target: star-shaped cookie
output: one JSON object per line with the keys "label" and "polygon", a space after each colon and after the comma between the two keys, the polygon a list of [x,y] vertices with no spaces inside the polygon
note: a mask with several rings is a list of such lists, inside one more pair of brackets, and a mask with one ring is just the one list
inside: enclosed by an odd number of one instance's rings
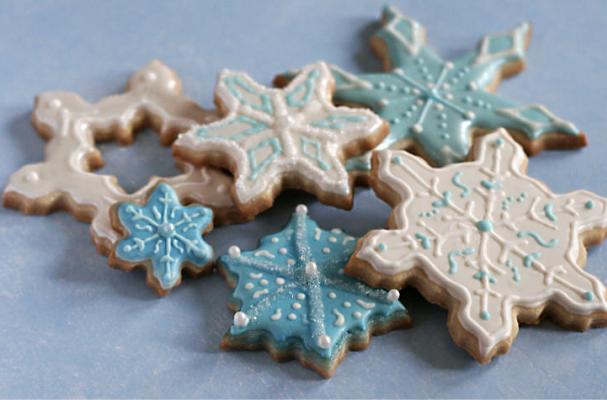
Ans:
{"label": "star-shaped cookie", "polygon": [[216,103],[225,117],[216,123],[195,127],[179,138],[174,145],[175,156],[199,164],[211,164],[229,169],[236,175],[232,193],[236,205],[247,215],[254,215],[271,206],[275,197],[286,187],[304,190],[316,195],[322,202],[345,208],[351,207],[352,199],[351,183],[344,165],[345,159],[370,149],[379,143],[387,133],[387,126],[379,117],[367,110],[332,106],[331,99],[334,82],[326,63],[320,63],[306,66],[285,89],[267,89],[253,81],[247,74],[225,70],[221,73],[216,91]]}
{"label": "star-shaped cookie", "polygon": [[147,269],[147,284],[156,290],[159,295],[164,295],[181,282],[181,269],[185,268],[196,276],[210,271],[212,267],[213,250],[202,238],[202,234],[212,230],[213,212],[202,205],[182,206],[176,192],[168,184],[160,183],[153,190],[143,204],[128,202],[117,203],[110,210],[113,225],[117,231],[122,233],[123,237],[115,244],[109,257],[109,264],[128,271],[141,265]]}
{"label": "star-shaped cookie", "polygon": [[[336,66],[330,67],[337,84],[333,99],[337,104],[356,105],[370,108],[390,124],[390,133],[377,148],[412,149],[433,165],[441,166],[467,159],[474,136],[503,127],[532,155],[546,148],[570,148],[584,146],[587,138],[574,125],[557,117],[541,105],[522,105],[493,94],[502,79],[520,72],[524,67],[531,26],[525,22],[509,33],[486,35],[475,49],[452,61],[445,61],[426,45],[426,30],[418,22],[403,15],[393,7],[385,7],[381,26],[372,39],[372,47],[383,62],[386,72],[351,74]],[[347,167],[350,172],[364,177],[370,169],[371,154],[367,152],[364,156],[348,160]],[[278,87],[288,81],[290,74],[277,77],[275,81]]]}
{"label": "star-shaped cookie", "polygon": [[389,229],[372,231],[363,238],[346,268],[347,273],[361,278],[374,286],[397,288],[412,284],[429,300],[449,309],[449,328],[455,342],[466,349],[480,362],[487,362],[494,356],[507,351],[518,331],[518,323],[537,323],[542,316],[549,315],[564,326],[579,329],[607,324],[607,304],[604,284],[583,270],[586,254],[584,245],[599,243],[607,233],[607,200],[584,190],[562,195],[553,194],[544,184],[525,175],[527,159],[522,149],[504,129],[480,138],[475,149],[476,161],[456,164],[439,169],[432,168],[420,158],[403,151],[386,150],[373,153],[372,183],[376,193],[394,207],[389,223]]}
{"label": "star-shaped cookie", "polygon": [[228,255],[219,258],[219,267],[234,290],[235,309],[234,324],[222,340],[222,347],[248,349],[266,348],[274,358],[281,360],[296,357],[306,366],[314,369],[326,377],[331,376],[348,349],[362,349],[366,347],[372,334],[377,334],[408,325],[409,317],[405,309],[398,300],[399,294],[397,290],[386,291],[369,287],[343,274],[343,268],[354,250],[357,240],[339,229],[323,230],[308,216],[306,206],[300,205],[284,230],[263,238],[258,249],[242,253],[238,247],[232,246]]}

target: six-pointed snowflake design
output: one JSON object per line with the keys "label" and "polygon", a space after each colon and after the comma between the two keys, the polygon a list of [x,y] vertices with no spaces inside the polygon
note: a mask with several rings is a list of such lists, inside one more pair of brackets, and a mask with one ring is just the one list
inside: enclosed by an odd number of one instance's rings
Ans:
{"label": "six-pointed snowflake design", "polygon": [[[490,93],[500,78],[518,72],[524,64],[531,27],[525,22],[509,33],[484,36],[476,49],[453,61],[445,61],[426,45],[426,29],[414,20],[402,15],[393,7],[385,7],[382,24],[371,42],[386,65],[386,72],[353,75],[335,66],[330,67],[337,84],[333,100],[339,104],[359,104],[370,108],[390,124],[390,133],[377,149],[397,148],[403,149],[415,144],[429,160],[438,165],[444,165],[465,160],[472,145],[472,133],[474,129],[491,130],[501,127],[522,134],[531,141],[549,133],[558,133],[571,146],[585,146],[585,136],[573,125],[556,117],[541,105],[521,105]],[[348,171],[370,171],[370,154],[348,160]]]}
{"label": "six-pointed snowflake design", "polygon": [[607,200],[589,192],[579,191],[563,195],[553,194],[540,182],[524,175],[527,159],[522,149],[503,129],[482,138],[476,153],[477,161],[462,163],[439,169],[430,168],[423,160],[406,152],[385,150],[377,153],[373,173],[377,181],[376,189],[394,204],[390,229],[369,232],[346,270],[355,274],[373,273],[377,279],[392,280],[391,285],[400,286],[423,269],[423,277],[444,288],[457,315],[453,320],[475,337],[478,348],[468,348],[480,361],[488,361],[500,345],[511,336],[516,323],[516,309],[532,310],[536,319],[543,308],[557,305],[568,314],[567,323],[582,328],[607,321],[607,305],[604,286],[597,278],[585,272],[579,264],[583,251],[581,237],[585,232],[607,229]]}
{"label": "six-pointed snowflake design", "polygon": [[183,266],[190,268],[193,272],[202,272],[212,259],[213,250],[202,238],[201,234],[212,228],[212,210],[202,206],[182,206],[175,191],[168,184],[158,184],[144,206],[129,202],[118,203],[114,217],[127,235],[117,243],[109,261],[130,269],[135,265],[144,265],[148,267],[148,282],[152,276],[159,285],[158,292],[162,294],[179,284],[181,279],[181,270]]}
{"label": "six-pointed snowflake design", "polygon": [[349,206],[351,202],[351,187],[343,158],[353,151],[364,151],[379,143],[386,133],[386,125],[379,117],[367,110],[333,106],[331,102],[333,79],[326,64],[320,63],[305,67],[289,86],[282,90],[265,88],[254,81],[247,74],[223,70],[220,76],[216,94],[221,109],[227,111],[226,117],[218,122],[193,128],[177,140],[175,147],[177,156],[196,162],[217,162],[217,152],[228,157],[230,163],[221,158],[222,167],[231,167],[236,177],[235,188],[236,202],[240,204],[266,199],[268,191],[281,187],[282,183],[292,184],[294,179],[305,182],[298,186],[308,188],[323,200],[322,194],[331,194],[325,200],[334,202],[339,206]]}
{"label": "six-pointed snowflake design", "polygon": [[299,205],[286,229],[261,239],[261,245],[257,250],[241,253],[240,249],[234,246],[230,248],[229,255],[220,257],[219,264],[227,274],[231,283],[236,284],[234,295],[241,310],[234,315],[234,324],[224,338],[224,347],[249,347],[254,344],[261,348],[266,334],[271,336],[273,346],[278,352],[293,351],[302,348],[313,355],[307,360],[320,360],[319,372],[331,374],[344,346],[348,346],[349,336],[364,341],[373,330],[383,325],[387,328],[408,323],[408,313],[398,300],[399,294],[397,290],[386,291],[371,288],[343,274],[343,268],[354,250],[357,240],[338,229],[324,230],[308,217],[306,206]]}

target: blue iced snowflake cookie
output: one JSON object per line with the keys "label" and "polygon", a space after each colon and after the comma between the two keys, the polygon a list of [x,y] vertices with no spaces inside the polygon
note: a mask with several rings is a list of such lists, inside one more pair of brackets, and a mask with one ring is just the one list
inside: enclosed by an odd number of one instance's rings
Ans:
{"label": "blue iced snowflake cookie", "polygon": [[112,207],[111,212],[112,222],[115,228],[123,233],[123,238],[115,244],[109,260],[111,265],[128,271],[141,265],[147,269],[147,284],[156,290],[159,295],[164,295],[181,282],[181,270],[185,268],[195,275],[210,271],[212,267],[213,249],[202,239],[202,234],[212,230],[213,213],[210,209],[199,205],[185,207],[181,205],[177,194],[169,185],[162,183],[155,187],[143,205],[130,202],[119,203]]}
{"label": "blue iced snowflake cookie", "polygon": [[343,268],[356,247],[357,239],[344,233],[340,229],[322,230],[307,214],[307,207],[299,205],[286,228],[277,233],[264,237],[259,248],[252,251],[243,252],[236,246],[230,247],[229,254],[219,258],[219,267],[234,288],[233,296],[235,308],[239,310],[234,316],[233,325],[223,338],[222,348],[254,349],[265,348],[278,360],[297,358],[302,364],[315,370],[325,377],[330,377],[348,349],[362,349],[366,346],[372,334],[377,334],[408,325],[409,317],[405,307],[398,301],[399,291],[374,289],[354,279],[343,274]]}
{"label": "blue iced snowflake cookie", "polygon": [[[426,45],[426,29],[416,21],[405,16],[393,7],[385,7],[381,25],[372,39],[373,48],[383,61],[386,72],[351,74],[336,66],[330,67],[336,82],[334,101],[339,104],[353,104],[370,108],[390,124],[390,133],[376,149],[380,150],[390,148],[402,149],[413,148],[432,164],[440,166],[465,160],[470,152],[473,134],[489,132],[503,126],[532,155],[545,148],[571,148],[585,146],[586,138],[574,125],[557,117],[540,105],[522,105],[493,94],[501,79],[520,72],[524,67],[531,26],[525,22],[509,33],[486,35],[475,50],[466,53],[454,61],[445,61]],[[366,175],[370,169],[370,153],[348,160],[347,167],[350,173]],[[276,82],[279,86],[289,80],[292,73],[277,77]]]}

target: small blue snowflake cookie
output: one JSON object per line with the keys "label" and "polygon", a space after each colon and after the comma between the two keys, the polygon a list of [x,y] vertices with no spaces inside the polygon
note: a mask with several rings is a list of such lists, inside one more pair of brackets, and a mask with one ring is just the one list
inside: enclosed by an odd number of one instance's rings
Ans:
{"label": "small blue snowflake cookie", "polygon": [[110,212],[113,226],[124,236],[115,244],[109,258],[110,265],[128,271],[136,267],[144,267],[147,271],[147,283],[161,296],[165,295],[173,288],[181,283],[181,272],[183,268],[194,275],[199,275],[212,270],[213,249],[202,238],[202,233],[208,233],[212,228],[213,213],[210,209],[199,205],[182,206],[176,193],[169,185],[162,183],[154,188],[144,204],[140,205],[132,202],[121,202],[112,207]]}
{"label": "small blue snowflake cookie", "polygon": [[339,363],[349,349],[360,350],[366,347],[372,334],[380,334],[409,325],[410,319],[405,307],[398,301],[399,291],[374,289],[344,274],[343,268],[356,247],[357,239],[344,233],[340,229],[322,230],[307,214],[307,208],[300,204],[286,228],[277,233],[264,237],[259,248],[253,251],[243,252],[236,246],[230,247],[228,254],[219,258],[218,265],[220,271],[234,289],[233,302],[235,313],[232,326],[222,340],[222,349],[256,349],[265,348],[278,361],[296,358],[305,366],[313,369],[326,378],[331,376]]}

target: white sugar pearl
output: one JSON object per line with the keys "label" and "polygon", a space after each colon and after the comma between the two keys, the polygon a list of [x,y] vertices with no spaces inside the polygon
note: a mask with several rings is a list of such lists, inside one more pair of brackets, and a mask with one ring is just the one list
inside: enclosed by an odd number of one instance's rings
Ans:
{"label": "white sugar pearl", "polygon": [[239,247],[234,245],[229,247],[228,252],[229,256],[233,258],[239,257],[241,253],[241,251]]}
{"label": "white sugar pearl", "polygon": [[329,336],[325,335],[321,335],[318,339],[318,346],[324,349],[328,349],[331,345],[331,340]]}
{"label": "white sugar pearl", "polygon": [[306,215],[308,211],[307,207],[305,205],[301,204],[296,207],[296,213],[299,215]]}
{"label": "white sugar pearl", "polygon": [[238,311],[234,316],[234,325],[241,328],[247,326],[249,322],[249,318],[244,312]]}
{"label": "white sugar pearl", "polygon": [[387,296],[386,297],[389,302],[394,302],[398,300],[400,296],[400,292],[399,291],[395,289],[391,289],[387,294]]}

